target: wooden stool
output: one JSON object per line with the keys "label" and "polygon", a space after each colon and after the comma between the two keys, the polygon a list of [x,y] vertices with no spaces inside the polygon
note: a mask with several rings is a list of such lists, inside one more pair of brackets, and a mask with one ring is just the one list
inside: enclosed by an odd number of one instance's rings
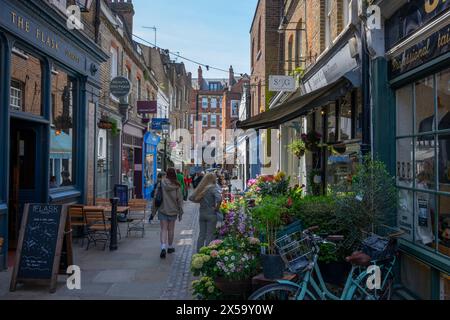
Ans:
{"label": "wooden stool", "polygon": [[297,278],[297,274],[289,273],[290,272],[285,272],[283,278],[281,279],[269,279],[265,278],[263,273],[260,274],[252,278],[252,286],[253,292],[264,286],[271,284],[276,283],[277,280],[285,280],[295,282]]}

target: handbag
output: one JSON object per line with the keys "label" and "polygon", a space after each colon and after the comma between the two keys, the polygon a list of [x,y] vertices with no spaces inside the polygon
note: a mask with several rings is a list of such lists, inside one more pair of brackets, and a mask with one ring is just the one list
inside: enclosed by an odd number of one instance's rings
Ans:
{"label": "handbag", "polygon": [[161,183],[159,183],[157,189],[155,197],[155,205],[157,208],[161,206],[163,202],[163,198],[162,189]]}

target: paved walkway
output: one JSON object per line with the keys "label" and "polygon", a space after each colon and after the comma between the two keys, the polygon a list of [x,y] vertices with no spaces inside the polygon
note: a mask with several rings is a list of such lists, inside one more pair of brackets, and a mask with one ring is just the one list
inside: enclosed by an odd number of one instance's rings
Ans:
{"label": "paved walkway", "polygon": [[146,224],[146,236],[142,239],[139,233],[125,239],[126,229],[126,224],[120,223],[123,238],[119,242],[119,250],[112,252],[102,250],[102,243],[97,248],[93,246],[87,251],[75,242],[74,247],[74,258],[75,264],[79,265],[82,273],[81,290],[69,290],[66,286],[66,276],[58,276],[58,288],[56,294],[50,294],[47,287],[31,286],[18,286],[17,292],[9,292],[9,285],[11,277],[12,269],[5,272],[0,272],[0,299],[64,299],[134,299],[191,299],[190,283],[191,283],[190,263],[197,237],[198,205],[186,201],[184,218],[181,223],[177,222],[175,239],[176,251],[165,259],[160,259],[159,224]]}

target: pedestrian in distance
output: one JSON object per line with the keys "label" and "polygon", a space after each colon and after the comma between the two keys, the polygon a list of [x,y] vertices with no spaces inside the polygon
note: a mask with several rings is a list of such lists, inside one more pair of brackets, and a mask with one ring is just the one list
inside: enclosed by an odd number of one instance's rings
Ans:
{"label": "pedestrian in distance", "polygon": [[166,177],[162,178],[161,183],[162,202],[158,210],[158,218],[160,222],[161,232],[160,234],[161,248],[160,258],[165,258],[167,253],[171,254],[175,252],[175,249],[173,245],[176,220],[182,221],[183,209],[183,197],[181,184],[178,181],[176,172],[174,168],[168,168]]}
{"label": "pedestrian in distance", "polygon": [[208,244],[215,239],[215,233],[218,220],[218,212],[223,198],[217,183],[217,176],[213,173],[207,173],[204,177],[189,199],[191,201],[195,203],[200,203],[199,228],[199,234],[197,244],[197,252],[202,247]]}

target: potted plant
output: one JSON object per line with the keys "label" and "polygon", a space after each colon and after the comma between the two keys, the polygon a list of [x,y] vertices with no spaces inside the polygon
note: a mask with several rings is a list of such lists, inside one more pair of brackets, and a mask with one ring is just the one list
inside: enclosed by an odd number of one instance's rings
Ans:
{"label": "potted plant", "polygon": [[287,212],[288,196],[264,196],[252,210],[253,217],[255,221],[257,230],[259,231],[260,237],[264,240],[265,244],[262,251],[261,258],[261,262],[265,278],[270,279],[278,279],[283,277],[285,265],[281,257],[277,252],[275,243],[278,231],[283,224],[282,219]]}
{"label": "potted plant", "polygon": [[100,129],[104,129],[108,130],[112,129],[113,124],[112,123],[110,119],[107,115],[102,115],[100,119],[99,118],[98,126]]}
{"label": "potted plant", "polygon": [[[251,278],[258,273],[259,267],[258,251],[260,246],[260,240],[252,237],[244,238],[237,238],[230,235],[222,240],[216,240],[212,242],[207,246],[200,249],[199,253],[194,255],[192,259],[191,268],[194,276],[204,276],[208,277],[214,281],[214,288],[217,288],[223,294],[228,296],[233,295],[244,295],[251,291]],[[197,289],[197,293],[203,290],[201,286],[197,281],[192,285],[198,285]],[[207,287],[211,287],[210,283]],[[206,289],[212,291],[214,289]]]}
{"label": "potted plant", "polygon": [[320,143],[322,136],[321,134],[313,130],[306,134],[302,134],[301,138],[305,144],[306,151],[307,150],[311,152],[318,152],[320,149]]}
{"label": "potted plant", "polygon": [[288,145],[288,147],[289,151],[299,158],[299,159],[305,155],[306,147],[305,143],[303,140],[299,139],[295,139],[292,143]]}

